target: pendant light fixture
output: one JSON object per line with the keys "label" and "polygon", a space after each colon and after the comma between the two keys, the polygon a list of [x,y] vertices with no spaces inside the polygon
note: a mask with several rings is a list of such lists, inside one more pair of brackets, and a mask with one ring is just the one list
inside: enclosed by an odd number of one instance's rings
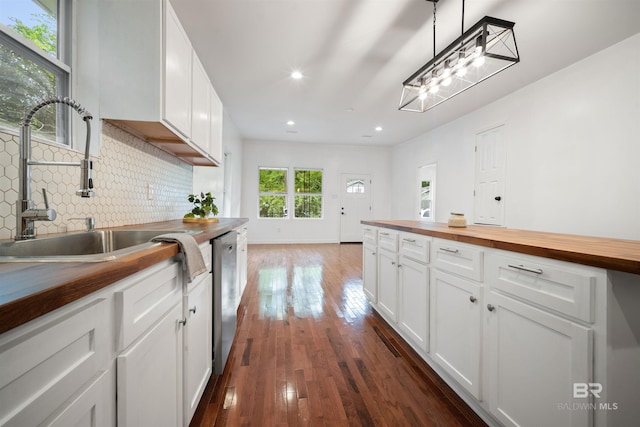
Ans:
{"label": "pendant light fixture", "polygon": [[445,49],[436,55],[436,4],[439,0],[425,0],[433,3],[433,58],[404,81],[399,109],[405,111],[424,112],[513,65],[520,61],[513,30],[514,22],[486,16],[464,32],[464,0],[462,0],[462,24],[461,35]]}

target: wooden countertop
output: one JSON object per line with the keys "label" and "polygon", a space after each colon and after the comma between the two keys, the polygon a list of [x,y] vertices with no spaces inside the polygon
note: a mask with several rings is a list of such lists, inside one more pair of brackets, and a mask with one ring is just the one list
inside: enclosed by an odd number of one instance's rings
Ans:
{"label": "wooden countertop", "polygon": [[364,224],[420,234],[483,246],[597,267],[640,275],[640,241],[582,236],[532,231],[486,226],[470,225],[465,228],[453,228],[444,223],[431,223],[414,220],[370,220],[361,222]]}
{"label": "wooden countertop", "polygon": [[[0,334],[110,285],[152,265],[178,254],[178,245],[174,243],[166,243],[110,261],[81,263],[75,262],[0,263]],[[140,230],[189,230],[200,231],[194,237],[199,244],[223,234],[248,222],[247,218],[220,218],[218,223],[197,224],[187,223],[177,220],[127,226],[113,228]]]}

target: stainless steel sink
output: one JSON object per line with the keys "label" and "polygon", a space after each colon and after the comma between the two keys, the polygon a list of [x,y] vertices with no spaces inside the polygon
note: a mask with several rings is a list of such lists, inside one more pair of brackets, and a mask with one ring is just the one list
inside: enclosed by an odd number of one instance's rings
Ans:
{"label": "stainless steel sink", "polygon": [[32,240],[14,241],[0,241],[0,262],[96,262],[113,260],[141,250],[161,244],[149,241],[155,237],[167,233],[183,232],[192,234],[199,233],[182,230],[120,230],[107,229],[86,232],[72,233],[40,237]]}

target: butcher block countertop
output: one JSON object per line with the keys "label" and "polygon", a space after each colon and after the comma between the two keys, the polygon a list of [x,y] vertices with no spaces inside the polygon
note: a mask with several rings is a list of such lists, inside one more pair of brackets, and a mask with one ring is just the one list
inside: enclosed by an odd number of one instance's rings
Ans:
{"label": "butcher block countertop", "polygon": [[[178,254],[178,245],[174,243],[166,243],[113,260],[100,262],[70,262],[0,263],[0,334],[99,290],[144,269]],[[200,231],[192,236],[200,244],[234,229],[249,221],[245,218],[220,218],[219,223],[184,223],[180,220],[167,221],[112,228],[116,229],[151,230],[187,230]]]}
{"label": "butcher block countertop", "polygon": [[444,223],[431,223],[414,220],[366,220],[363,224],[425,235],[488,247],[559,260],[640,275],[640,241],[592,237],[521,230],[487,226],[470,225],[464,228],[453,228]]}

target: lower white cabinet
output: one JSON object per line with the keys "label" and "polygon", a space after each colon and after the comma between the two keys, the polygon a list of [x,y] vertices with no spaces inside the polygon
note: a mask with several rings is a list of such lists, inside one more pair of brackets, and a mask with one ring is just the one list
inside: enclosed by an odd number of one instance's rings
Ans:
{"label": "lower white cabinet", "polygon": [[376,305],[377,301],[378,291],[377,292],[378,282],[377,278],[378,274],[378,269],[377,250],[376,246],[365,244],[363,246],[363,266],[362,270],[363,280],[363,290],[366,296],[371,303]]}
{"label": "lower white cabinet", "polygon": [[184,316],[186,320],[184,343],[184,425],[188,426],[200,401],[212,372],[212,291],[213,281],[211,272],[200,276],[193,283],[189,284],[184,306],[185,311]]}
{"label": "lower white cabinet", "polygon": [[506,426],[591,426],[592,410],[584,409],[593,400],[574,396],[574,384],[580,383],[587,384],[592,382],[593,361],[592,354],[592,333],[591,329],[516,300],[492,291],[487,294],[486,319],[489,404],[491,413]]}
{"label": "lower white cabinet", "polygon": [[107,426],[113,423],[113,397],[108,393],[113,386],[113,378],[110,374],[109,353],[110,329],[108,323],[108,305],[106,299],[101,296],[83,299],[6,333],[0,336],[0,426],[77,425]]}
{"label": "lower white cabinet", "polygon": [[183,337],[182,306],[179,300],[167,314],[137,341],[117,357],[117,390],[118,426],[134,427],[139,426],[174,427],[183,424],[182,405],[182,372],[183,352],[182,341]]}
{"label": "lower white cabinet", "polygon": [[398,277],[397,256],[396,252],[392,252],[380,249],[378,252],[378,308],[394,322],[398,322]]}
{"label": "lower white cabinet", "polygon": [[437,269],[432,269],[431,277],[430,304],[431,315],[430,322],[430,343],[431,357],[451,376],[477,399],[481,401],[481,374],[482,313],[483,290],[482,286],[451,274],[446,273]]}
{"label": "lower white cabinet", "polygon": [[426,352],[429,351],[428,329],[429,315],[429,282],[428,267],[424,264],[412,260],[400,255],[398,267],[398,284],[400,297],[399,322],[399,326],[402,330],[418,347]]}
{"label": "lower white cabinet", "polygon": [[238,289],[238,301],[239,303],[246,287],[247,281],[248,246],[247,226],[244,226],[236,229],[237,235],[237,267]]}

